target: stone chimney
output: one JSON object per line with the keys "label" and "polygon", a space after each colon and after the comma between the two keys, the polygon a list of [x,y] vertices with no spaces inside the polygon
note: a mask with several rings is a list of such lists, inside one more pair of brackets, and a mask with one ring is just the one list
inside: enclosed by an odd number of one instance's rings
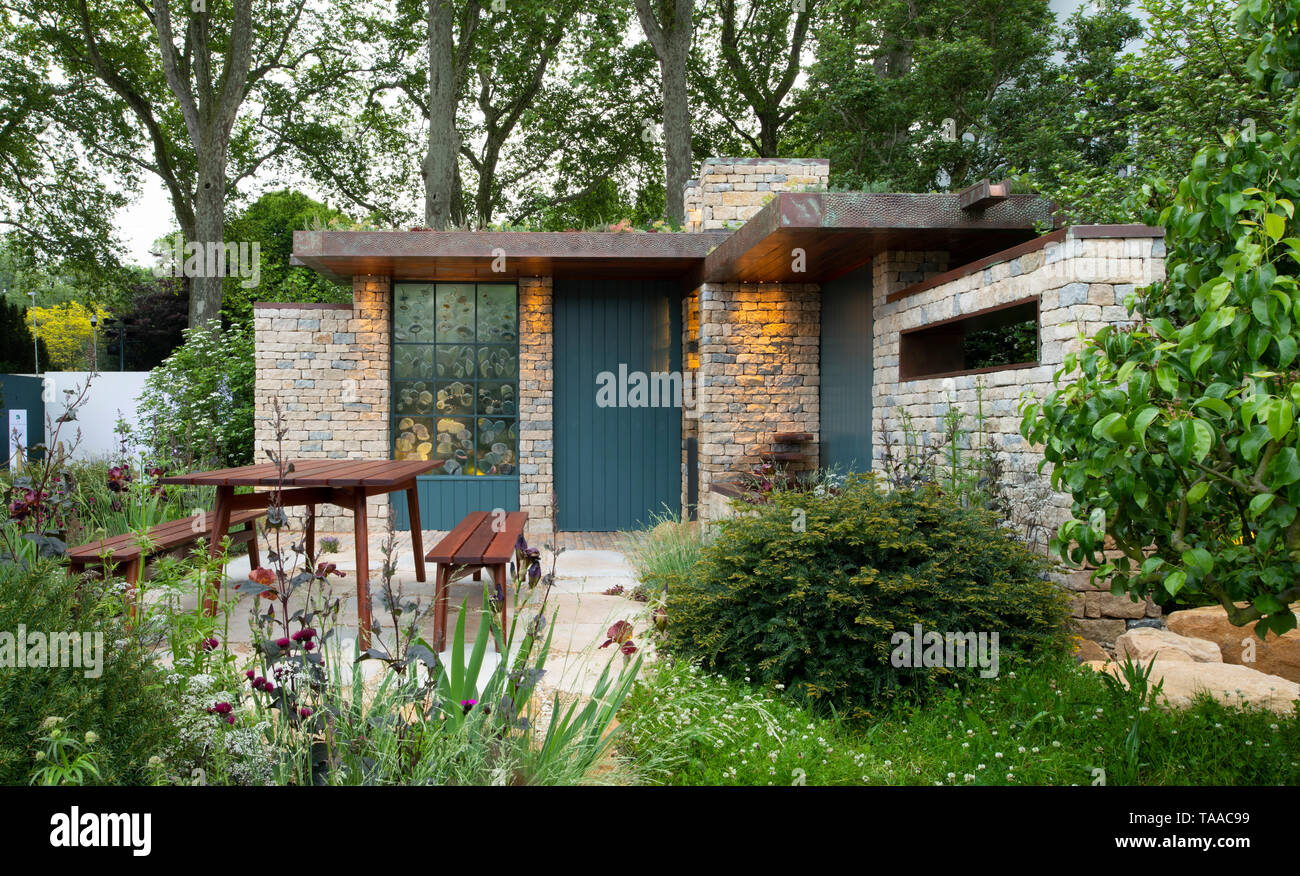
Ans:
{"label": "stone chimney", "polygon": [[687,181],[685,191],[686,231],[718,230],[737,227],[756,214],[773,192],[796,191],[811,187],[825,188],[829,174],[829,159],[737,158],[707,158],[702,161],[698,178]]}

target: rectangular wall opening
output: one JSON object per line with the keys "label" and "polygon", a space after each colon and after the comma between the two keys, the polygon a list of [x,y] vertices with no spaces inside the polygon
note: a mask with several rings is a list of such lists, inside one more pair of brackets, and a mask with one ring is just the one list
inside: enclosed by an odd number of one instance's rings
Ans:
{"label": "rectangular wall opening", "polygon": [[1039,299],[1034,297],[900,332],[899,371],[900,381],[986,372],[1037,365],[1039,360]]}

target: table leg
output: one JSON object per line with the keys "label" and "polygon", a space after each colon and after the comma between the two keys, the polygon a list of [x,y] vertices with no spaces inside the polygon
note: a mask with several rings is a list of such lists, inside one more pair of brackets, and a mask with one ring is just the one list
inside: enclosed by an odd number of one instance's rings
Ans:
{"label": "table leg", "polygon": [[359,629],[359,648],[364,651],[370,647],[371,619],[371,610],[369,588],[367,509],[366,497],[364,489],[358,488],[353,491],[352,506],[354,522],[355,556],[356,561],[357,610]]}
{"label": "table leg", "polygon": [[426,575],[424,553],[422,543],[422,528],[419,510],[418,492],[416,484],[412,483],[405,491],[408,505],[408,514],[417,581],[426,582]]}
{"label": "table leg", "polygon": [[[230,505],[235,489],[230,486],[217,486],[214,517],[210,538],[210,556],[214,558],[221,554],[221,545],[229,530],[231,510]],[[213,582],[209,593],[205,596],[204,611],[211,616],[216,614],[221,588],[221,582],[219,578]]]}
{"label": "table leg", "polygon": [[491,569],[494,583],[494,588],[500,601],[501,607],[502,636],[500,641],[509,642],[508,613],[508,596],[506,570],[505,564],[494,564]]}
{"label": "table leg", "polygon": [[249,520],[246,526],[252,533],[252,536],[247,543],[250,563],[250,570],[260,567],[260,556],[258,543],[258,528],[255,520]]}

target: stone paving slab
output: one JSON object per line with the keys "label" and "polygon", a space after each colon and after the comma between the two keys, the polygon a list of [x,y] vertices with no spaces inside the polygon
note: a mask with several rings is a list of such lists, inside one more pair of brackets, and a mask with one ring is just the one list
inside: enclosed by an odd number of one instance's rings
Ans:
{"label": "stone paving slab", "polygon": [[[547,670],[539,691],[548,700],[553,692],[589,696],[615,648],[599,649],[611,625],[620,619],[632,622],[642,637],[647,629],[647,606],[623,596],[605,596],[602,591],[621,583],[629,594],[638,581],[620,552],[605,550],[568,550],[557,559],[556,582],[547,601],[548,623],[552,625]],[[228,594],[234,597],[228,634],[228,644],[236,654],[252,658],[250,616],[256,597],[250,592],[231,589],[248,579],[249,565],[247,556],[234,557],[227,568]],[[346,577],[331,579],[331,595],[343,598],[337,636],[350,650],[357,633],[352,546],[343,544],[339,553],[321,557],[339,565]],[[471,647],[478,633],[483,585],[467,575],[451,584],[448,630],[451,639],[462,603],[467,606],[466,647]],[[422,607],[432,606],[434,597],[433,568],[428,569],[428,582],[416,582],[413,564],[404,569],[400,563],[393,587],[400,587],[404,598],[419,600]],[[375,544],[372,549],[371,591],[376,603],[374,617],[385,625],[388,617],[378,604],[382,555]],[[511,620],[527,621],[534,615],[543,598],[540,588],[518,607],[511,603]],[[419,633],[429,642],[433,642],[433,612],[427,613],[418,624]],[[491,645],[480,676],[485,679],[499,659]],[[376,661],[360,664],[367,679],[378,676],[383,665]],[[191,593],[182,603],[183,610],[197,610],[197,595]],[[384,629],[375,644],[389,640],[392,631]],[[299,598],[290,602],[291,611],[302,604]],[[147,601],[159,598],[147,590]],[[350,667],[345,667],[345,676],[350,677]],[[612,671],[619,669],[619,656]],[[442,656],[449,659],[449,649]]]}

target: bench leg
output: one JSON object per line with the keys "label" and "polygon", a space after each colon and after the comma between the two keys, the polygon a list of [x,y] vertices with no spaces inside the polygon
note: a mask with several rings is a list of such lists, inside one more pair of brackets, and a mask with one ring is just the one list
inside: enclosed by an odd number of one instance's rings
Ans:
{"label": "bench leg", "polygon": [[133,622],[136,618],[138,609],[138,595],[137,586],[143,558],[139,557],[127,562],[125,570],[125,578],[129,603],[129,616]]}
{"label": "bench leg", "polygon": [[316,567],[316,549],[315,528],[316,504],[308,504],[306,511],[304,546],[310,570],[314,572]]}
{"label": "bench leg", "polygon": [[482,581],[482,572],[481,568],[477,569],[473,572],[473,581]]}
{"label": "bench leg", "polygon": [[444,564],[438,564],[435,569],[435,647],[438,653],[446,649],[446,632],[448,616],[449,590],[449,581],[450,567]]}
{"label": "bench leg", "polygon": [[502,642],[508,642],[509,638],[508,615],[508,598],[506,568],[504,564],[496,564],[491,567],[496,594],[500,604],[502,631]]}

